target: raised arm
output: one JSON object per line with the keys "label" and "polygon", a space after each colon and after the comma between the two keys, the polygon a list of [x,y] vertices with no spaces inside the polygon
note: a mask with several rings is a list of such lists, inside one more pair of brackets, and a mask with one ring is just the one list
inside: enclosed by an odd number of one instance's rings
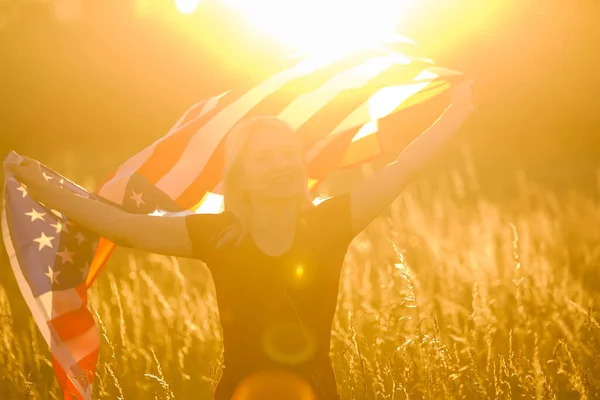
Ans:
{"label": "raised arm", "polygon": [[378,171],[351,191],[350,198],[352,229],[356,234],[361,231],[391,203],[396,199],[415,173],[437,154],[453,135],[467,118],[473,110],[471,80],[454,86],[452,93],[452,103],[444,112],[437,121],[407,147],[393,163]]}
{"label": "raised arm", "polygon": [[162,217],[128,213],[114,206],[97,200],[86,198],[47,182],[43,176],[39,162],[25,157],[21,164],[10,163],[5,166],[22,182],[27,185],[29,193],[48,207],[59,211],[74,221],[106,238],[116,244],[125,247],[132,247],[155,253],[190,258],[194,255],[186,224],[185,217]]}

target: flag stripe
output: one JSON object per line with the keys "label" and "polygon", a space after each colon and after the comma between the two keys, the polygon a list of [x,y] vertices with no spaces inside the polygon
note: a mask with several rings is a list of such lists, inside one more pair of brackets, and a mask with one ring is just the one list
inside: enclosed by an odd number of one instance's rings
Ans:
{"label": "flag stripe", "polygon": [[[57,360],[53,355],[52,361],[57,379],[64,394],[64,399],[72,400],[72,396],[74,396],[78,399],[82,399],[86,398],[91,399],[92,391],[92,384],[95,376],[97,363],[99,355],[99,349],[96,349],[73,365],[69,370],[69,375],[72,379],[68,377],[65,371]],[[72,382],[72,380],[76,381],[81,389],[78,389]],[[80,395],[80,390],[84,390],[84,396]]]}
{"label": "flag stripe", "polygon": [[[441,88],[448,88],[449,84],[445,81],[433,82],[424,89],[409,97],[390,114],[378,120],[378,132],[372,135],[378,138],[377,143],[385,148],[388,143],[390,148],[404,148],[421,133],[435,122],[444,108],[433,107],[433,103],[439,103],[439,97],[447,92]],[[312,148],[308,156],[308,172],[310,177],[316,179],[323,179],[328,172],[335,168],[350,168],[358,163],[367,162],[381,153],[379,152],[364,153],[359,157],[364,138],[352,143],[352,135],[357,134],[358,128],[337,132],[337,127],[331,134]],[[416,122],[412,119],[407,118],[407,111],[413,111],[413,114],[426,114]],[[413,96],[421,96],[417,102],[413,100]],[[384,145],[379,138],[383,136],[386,140]],[[408,110],[409,106],[418,109]]]}
{"label": "flag stripe", "polygon": [[116,247],[116,245],[108,240],[100,236],[98,246],[91,263],[90,268],[85,283],[87,288],[89,288],[96,278],[101,269],[105,263],[113,253]]}
{"label": "flag stripe", "polygon": [[189,108],[175,125],[172,129],[176,128],[178,130],[183,126],[202,115],[203,111],[207,104],[207,100],[203,100],[195,104]]}
{"label": "flag stripe", "polygon": [[79,309],[84,303],[81,298],[79,293],[74,289],[61,290],[56,290],[45,293],[38,297],[38,301],[42,306],[45,311],[48,318],[54,318],[59,316]]}
{"label": "flag stripe", "polygon": [[197,198],[204,198],[205,195],[217,185],[222,178],[221,173],[224,167],[225,156],[224,152],[225,146],[225,140],[221,140],[205,166],[201,171],[199,176],[192,182],[176,200],[177,204],[184,209],[193,207],[197,202]]}
{"label": "flag stripe", "polygon": [[92,352],[80,360],[79,360],[75,366],[71,367],[72,374],[76,376],[82,374],[86,379],[89,384],[93,384],[94,374],[95,376],[96,365],[99,355],[99,348],[98,348]]}
{"label": "flag stripe", "polygon": [[359,143],[350,143],[345,152],[341,162],[340,166],[344,167],[356,164],[362,162],[366,162],[378,156],[382,153],[382,149],[379,138],[376,134],[374,134],[361,138]]}
{"label": "flag stripe", "polygon": [[[20,262],[11,239],[9,228],[10,221],[6,210],[7,201],[7,197],[5,196],[2,209],[2,230],[4,243],[10,263],[18,285],[22,293],[23,297],[32,313],[34,320],[40,329],[40,333],[49,344],[50,340],[50,333],[46,326],[45,323],[45,315],[42,313],[43,307],[39,307],[27,280],[23,274]],[[6,180],[13,179],[12,177],[6,176]],[[41,327],[46,327],[45,330]]]}
{"label": "flag stripe", "polygon": [[238,95],[230,92],[219,98],[215,97],[211,104],[212,107],[203,111],[199,116],[180,128],[177,132],[157,145],[149,159],[138,169],[137,173],[143,176],[150,182],[154,184],[158,182],[165,174],[169,172],[177,162],[186,149],[190,140],[203,125],[217,114],[221,108],[236,100]]}
{"label": "flag stripe", "polygon": [[[97,327],[95,325],[83,333],[67,341],[58,343],[53,340],[50,346],[52,352],[60,362],[65,371],[77,364],[78,362],[98,349],[100,344],[100,335]],[[63,362],[62,360],[66,360],[68,362]]]}
{"label": "flag stripe", "polygon": [[[328,82],[332,72],[341,66],[337,63],[319,71],[308,77],[304,76],[292,80],[284,84],[277,90],[266,96],[262,99],[251,109],[246,114],[240,118],[262,115],[276,115],[288,108],[298,99],[298,93],[310,92]],[[198,166],[199,174],[176,200],[176,203],[183,208],[188,208],[192,207],[197,203],[197,199],[203,197],[218,184],[222,178],[220,172],[224,167],[224,150],[226,137],[229,130],[223,137],[211,155],[206,164],[202,166]],[[345,60],[344,67],[348,66],[348,60]],[[312,113],[317,110],[314,109],[310,111]]]}
{"label": "flag stripe", "polygon": [[[306,155],[309,166],[314,160],[327,152],[329,147],[334,147],[350,145],[345,139],[338,140],[339,135],[345,138],[349,129],[354,129],[358,137],[360,129],[355,129],[369,122],[372,118],[371,101],[377,96],[379,92],[376,93],[351,112],[334,128],[330,130],[326,136],[309,148]],[[430,98],[438,95],[450,87],[448,82],[444,79],[436,78],[432,79],[420,80],[415,84],[428,83],[426,88],[418,91],[418,87],[414,87],[406,89],[408,85],[401,85],[406,96],[402,96],[395,99],[397,104],[394,110],[390,114],[398,113],[405,109],[426,101]],[[388,132],[392,135],[396,135],[400,132],[399,128],[395,128],[389,124],[386,125],[389,129],[381,127],[381,118],[378,119],[378,132]],[[313,171],[320,165],[323,161],[316,161]],[[325,165],[334,164],[335,161],[325,162]],[[435,93],[429,92],[429,88],[435,88]],[[390,89],[394,86],[389,86],[381,89],[382,90]],[[338,149],[334,149],[334,153],[339,155]],[[414,96],[418,96],[419,100],[413,100]],[[341,159],[336,158],[337,162]],[[443,85],[444,89],[440,89]]]}
{"label": "flag stripe", "polygon": [[[247,115],[278,115],[298,129],[299,136],[303,141],[306,149],[329,131],[328,123],[334,126],[344,119],[350,110],[357,108],[364,100],[364,94],[376,87],[381,87],[389,83],[391,79],[410,80],[418,71],[415,65],[408,74],[404,64],[401,69],[392,63],[396,60],[392,57],[369,58],[356,66],[359,59],[353,58],[352,68],[339,71],[340,65],[346,69],[349,65],[348,61],[327,68],[326,72],[319,75],[324,81],[322,82],[311,75],[308,81],[302,77],[292,80],[267,96],[248,111]],[[209,191],[213,189],[222,178],[219,172],[224,168],[224,135],[206,164],[197,163],[193,165],[198,171],[198,175],[184,190],[175,202],[182,207],[187,208],[192,206]],[[355,94],[354,99],[350,94]]]}
{"label": "flag stripe", "polygon": [[[73,356],[85,355],[98,348],[99,341],[91,342],[91,336],[87,331],[83,338],[75,337],[65,345],[54,330],[50,328],[48,322],[53,315],[59,317],[73,306],[66,303],[72,301],[84,308],[86,299],[78,294],[82,285],[75,289],[56,290],[55,294],[43,292],[40,297],[36,297],[32,290],[32,283],[25,278],[25,272],[29,270],[32,277],[40,275],[39,269],[45,267],[38,262],[47,256],[55,261],[55,253],[58,248],[56,239],[61,240],[59,235],[54,241],[52,251],[46,247],[43,252],[39,252],[37,248],[30,248],[28,239],[37,229],[42,230],[44,226],[57,220],[47,218],[43,221],[28,222],[24,223],[17,210],[26,206],[19,207],[20,202],[36,203],[28,196],[11,196],[10,191],[17,182],[5,169],[5,181],[4,200],[2,208],[2,235],[14,276],[42,336],[50,347],[57,366],[68,367],[77,361]],[[87,388],[76,382],[73,376],[69,374],[62,383],[73,388],[81,399],[91,399],[91,387]],[[88,195],[83,189],[65,179],[62,185],[67,190]],[[43,166],[43,170],[50,176],[54,176],[57,185],[60,176]],[[39,259],[28,257],[24,258],[21,256],[29,253],[39,255]],[[81,346],[74,354],[70,353],[78,342]],[[13,232],[12,227],[16,224],[21,224],[20,229]],[[61,285],[56,283],[50,285],[52,290]],[[20,240],[27,245],[18,244]],[[18,249],[14,248],[17,243]]]}
{"label": "flag stripe", "polygon": [[[63,400],[73,400],[73,398],[78,400],[91,399],[92,393],[92,386],[80,380],[75,378],[76,374],[73,374],[69,369],[69,377],[57,359],[52,355],[52,362],[56,377],[63,394]],[[94,364],[94,374],[96,368],[97,358]]]}
{"label": "flag stripe", "polygon": [[[166,135],[157,140],[152,144],[123,163],[109,179],[99,187],[98,195],[117,204],[122,204],[125,194],[125,189],[131,175],[141,167],[152,155],[159,144],[167,140],[193,121],[188,121],[189,117],[194,114],[188,110],[169,131]],[[200,109],[204,112],[212,110],[216,105],[218,98],[214,97],[206,101],[201,102],[191,108]]]}
{"label": "flag stripe", "polygon": [[307,171],[310,178],[318,180],[323,180],[329,172],[335,168],[343,157],[346,151],[347,146],[361,127],[355,127],[339,133],[331,137],[328,143],[329,145],[321,148],[320,151],[314,153],[307,164]]}
{"label": "flag stripe", "polygon": [[315,103],[323,102],[329,92],[337,93],[335,86],[341,79],[339,75],[350,74],[358,75],[355,70],[360,70],[370,59],[379,53],[372,51],[367,51],[360,54],[342,57],[313,71],[309,74],[303,75],[289,81],[276,91],[268,95],[249,111],[246,116],[263,115],[277,115],[291,125],[293,129],[297,128],[315,113]]}
{"label": "flag stripe", "polygon": [[202,127],[191,140],[178,162],[156,185],[173,199],[179,198],[198,176],[221,141],[234,125],[266,96],[276,91],[292,79],[300,76],[300,72],[294,69],[290,69],[278,74],[265,81],[244,94],[234,102],[223,109]]}
{"label": "flag stripe", "polygon": [[68,312],[51,319],[48,322],[51,332],[57,335],[64,342],[73,339],[78,336],[82,335],[95,325],[94,319],[87,306],[83,305],[79,309]]}
{"label": "flag stripe", "polygon": [[[174,199],[178,199],[193,185],[192,193],[201,194],[203,189],[210,190],[210,185],[203,182],[194,183],[214,153],[221,141],[234,125],[244,116],[261,114],[278,115],[277,109],[267,108],[272,102],[272,98],[281,98],[291,100],[299,94],[291,89],[300,90],[301,94],[306,90],[319,85],[321,78],[325,81],[331,78],[332,74],[364,61],[364,57],[355,57],[341,58],[330,64],[326,63],[311,63],[305,60],[292,67],[270,77],[245,93],[236,101],[224,108],[194,135],[183,155],[173,169],[158,182],[157,186],[164,192]],[[255,108],[260,104],[264,104],[264,108]],[[178,200],[179,205],[188,201]],[[301,80],[303,76],[308,76],[306,81]],[[320,75],[319,69],[324,69]],[[300,82],[295,84],[296,79]]]}
{"label": "flag stripe", "polygon": [[419,70],[410,69],[405,66],[391,65],[383,69],[376,75],[359,87],[351,87],[344,91],[339,93],[326,105],[320,108],[315,116],[298,129],[298,133],[303,143],[304,148],[308,150],[337,126],[350,114],[362,104],[369,99],[369,94],[377,90],[394,81],[406,82],[413,78]]}

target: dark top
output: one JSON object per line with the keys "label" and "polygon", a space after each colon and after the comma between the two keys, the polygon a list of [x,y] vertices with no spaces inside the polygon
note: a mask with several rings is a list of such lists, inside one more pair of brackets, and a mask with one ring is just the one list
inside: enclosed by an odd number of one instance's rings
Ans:
{"label": "dark top", "polygon": [[276,369],[293,373],[308,382],[319,400],[339,399],[329,353],[331,328],[336,306],[341,267],[349,244],[353,238],[350,219],[349,195],[345,194],[327,199],[318,205],[301,213],[298,217],[293,244],[289,250],[280,256],[269,256],[258,248],[248,232],[237,246],[234,240],[217,249],[217,241],[240,222],[230,211],[217,214],[194,214],[186,217],[187,228],[194,248],[195,257],[206,262],[214,280],[224,340],[224,371],[215,393],[215,400],[230,400],[235,388],[252,373]]}

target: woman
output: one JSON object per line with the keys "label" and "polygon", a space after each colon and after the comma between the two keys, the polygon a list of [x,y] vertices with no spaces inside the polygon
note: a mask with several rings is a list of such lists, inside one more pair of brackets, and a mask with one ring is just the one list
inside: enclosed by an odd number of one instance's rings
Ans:
{"label": "woman", "polygon": [[241,123],[230,133],[226,146],[226,163],[223,181],[224,212],[217,214],[198,214],[164,218],[128,213],[110,205],[83,198],[46,182],[36,161],[26,158],[19,164],[7,165],[12,173],[28,187],[28,192],[48,207],[56,209],[87,228],[122,246],[139,248],[151,252],[203,260],[210,270],[215,283],[224,341],[224,371],[215,393],[215,399],[339,399],[329,355],[330,332],[336,306],[340,273],[347,247],[354,237],[397,197],[412,175],[442,147],[471,112],[471,83],[465,82],[453,88],[453,103],[433,126],[410,145],[396,160],[349,192],[328,199],[314,207],[307,191],[307,175],[300,141],[291,127],[275,117],[256,117]]}

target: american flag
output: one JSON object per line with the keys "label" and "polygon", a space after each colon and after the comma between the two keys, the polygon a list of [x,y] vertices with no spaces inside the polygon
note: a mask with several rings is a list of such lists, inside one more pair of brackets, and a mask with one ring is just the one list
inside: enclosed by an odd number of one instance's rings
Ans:
{"label": "american flag", "polygon": [[[450,104],[449,88],[466,78],[459,72],[439,67],[431,61],[386,48],[373,48],[348,53],[316,55],[290,61],[292,65],[249,88],[235,89],[204,100],[188,109],[167,134],[122,164],[93,195],[133,213],[157,214],[220,211],[222,206],[220,181],[224,164],[224,139],[237,122],[244,118],[257,115],[276,115],[290,124],[299,134],[305,150],[312,191],[332,174],[366,164],[392,161],[410,142],[431,125],[444,123],[439,117]],[[55,370],[65,394],[71,392],[78,398],[90,398],[92,380],[97,360],[99,341],[93,320],[86,306],[86,292],[112,253],[115,245],[100,237],[98,247],[89,246],[98,237],[80,228],[26,196],[26,189],[12,178],[6,179],[3,233],[15,275],[39,327],[50,346],[55,360]],[[66,190],[83,190],[47,168],[53,182],[64,185]],[[70,323],[57,330],[55,321],[59,316]],[[60,225],[71,229],[59,231]],[[77,344],[69,347],[70,340]]]}
{"label": "american flag", "polygon": [[[93,256],[98,245],[98,235],[69,220],[58,211],[49,209],[29,195],[26,186],[6,172],[2,214],[2,229],[4,242],[17,283],[42,335],[50,347],[55,371],[66,398],[69,391],[85,398],[91,398],[92,386],[98,355],[100,336],[93,317],[87,306],[87,287],[85,282]],[[86,191],[44,166],[43,173],[47,181],[86,197],[95,197]],[[12,160],[17,154],[11,153],[6,159]]]}

